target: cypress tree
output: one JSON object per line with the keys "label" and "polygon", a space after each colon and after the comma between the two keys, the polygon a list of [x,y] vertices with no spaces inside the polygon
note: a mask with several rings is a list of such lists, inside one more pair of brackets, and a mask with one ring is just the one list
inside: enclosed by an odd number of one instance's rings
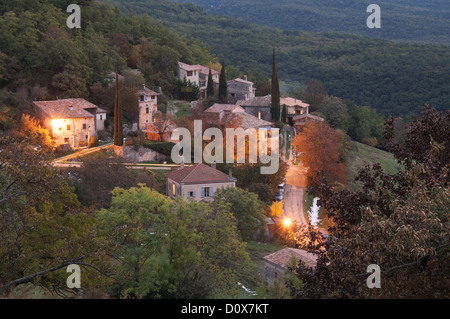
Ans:
{"label": "cypress tree", "polygon": [[219,78],[219,90],[218,95],[219,101],[224,102],[226,101],[227,95],[227,83],[225,69],[225,65],[223,60],[222,62],[222,67],[221,72]]}
{"label": "cypress tree", "polygon": [[116,71],[115,88],[115,92],[114,113],[114,145],[121,146],[123,145],[123,133],[121,115],[121,110],[119,100],[118,78],[118,75]]}
{"label": "cypress tree", "polygon": [[271,100],[271,112],[272,118],[275,122],[280,120],[280,91],[279,84],[276,67],[275,54],[275,48],[273,51],[273,61],[272,74],[272,78],[271,83],[272,81]]}
{"label": "cypress tree", "polygon": [[211,69],[209,69],[208,81],[207,86],[207,97],[212,97],[214,94],[214,84],[213,82]]}
{"label": "cypress tree", "polygon": [[284,123],[286,123],[287,117],[287,111],[286,106],[284,103],[282,110],[281,117],[281,121]]}

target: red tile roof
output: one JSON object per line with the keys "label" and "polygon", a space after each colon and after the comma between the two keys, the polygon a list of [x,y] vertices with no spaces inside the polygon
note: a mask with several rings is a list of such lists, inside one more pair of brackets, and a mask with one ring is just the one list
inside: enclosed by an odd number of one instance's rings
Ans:
{"label": "red tile roof", "polygon": [[282,105],[284,104],[288,106],[296,106],[305,107],[303,108],[309,107],[309,104],[306,103],[300,100],[294,98],[288,97],[286,98],[280,98],[280,104]]}
{"label": "red tile roof", "polygon": [[199,71],[202,69],[198,66],[200,65],[190,65],[182,62],[178,62],[178,64],[179,68],[180,68],[187,71]]}
{"label": "red tile roof", "polygon": [[227,82],[238,82],[250,85],[254,85],[254,83],[250,81],[239,78],[235,78],[237,79],[230,80]]}
{"label": "red tile roof", "polygon": [[190,184],[197,184],[220,183],[224,183],[231,182],[235,181],[235,178],[231,178],[226,174],[205,164],[200,163],[194,165],[173,171],[170,172],[165,176],[179,183]]}
{"label": "red tile roof", "polygon": [[324,120],[324,119],[318,116],[310,114],[301,114],[293,117],[293,121],[295,122],[305,118],[308,118],[317,121],[323,122]]}
{"label": "red tile roof", "polygon": [[220,104],[216,103],[210,107],[203,112],[214,113],[219,113],[223,111],[226,112],[245,112],[245,110],[241,107],[239,105],[231,104]]}
{"label": "red tile roof", "polygon": [[300,260],[306,263],[307,267],[315,268],[317,261],[317,255],[308,252],[304,250],[291,248],[285,248],[262,258],[267,261],[268,261],[284,268],[288,264],[289,264],[293,256],[297,261]]}
{"label": "red tile roof", "polygon": [[87,111],[86,109],[93,109],[105,112],[104,110],[99,109],[96,105],[89,102],[84,99],[80,98],[75,98],[71,99],[64,99],[48,101],[35,101],[32,103],[50,117],[55,119],[72,118],[88,118],[93,117],[93,114]]}
{"label": "red tile roof", "polygon": [[[204,74],[209,75],[209,72],[210,68],[206,67],[202,65],[196,64],[198,65],[190,65],[182,62],[178,62],[178,64],[179,68],[180,68],[187,71],[199,71]],[[212,75],[218,74],[221,73],[213,69],[211,69],[211,71]]]}

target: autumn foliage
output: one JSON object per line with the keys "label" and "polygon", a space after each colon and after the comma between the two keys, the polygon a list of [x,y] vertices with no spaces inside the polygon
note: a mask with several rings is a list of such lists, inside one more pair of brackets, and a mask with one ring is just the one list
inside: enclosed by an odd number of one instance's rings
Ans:
{"label": "autumn foliage", "polygon": [[294,151],[297,153],[298,158],[307,170],[306,174],[309,185],[316,185],[319,181],[321,176],[332,182],[346,183],[347,170],[345,164],[341,160],[340,150],[341,146],[341,141],[339,135],[328,124],[320,122],[308,122],[295,137],[292,143]]}

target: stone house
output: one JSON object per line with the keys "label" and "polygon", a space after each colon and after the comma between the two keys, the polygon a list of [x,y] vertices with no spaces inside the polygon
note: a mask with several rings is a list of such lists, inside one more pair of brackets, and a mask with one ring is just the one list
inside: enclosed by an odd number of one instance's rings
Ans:
{"label": "stone house", "polygon": [[304,262],[308,267],[315,268],[317,263],[317,256],[304,250],[291,248],[288,247],[283,249],[269,255],[263,257],[265,268],[265,281],[267,285],[272,285],[274,280],[283,280],[283,276],[287,269],[287,266],[294,262],[296,264],[300,261]]}
{"label": "stone house", "polygon": [[308,122],[324,122],[324,119],[318,116],[310,114],[302,114],[300,115],[295,115],[292,119],[293,123],[295,128],[300,129]]}
{"label": "stone house", "polygon": [[185,199],[191,198],[197,201],[211,201],[214,194],[219,188],[235,187],[236,183],[236,179],[231,176],[231,171],[229,175],[228,175],[216,169],[214,164],[210,166],[201,163],[190,166],[186,166],[186,168],[182,162],[179,169],[169,172],[166,176],[166,195],[170,196],[173,199],[181,196]]}
{"label": "stone house", "polygon": [[237,105],[233,104],[222,104],[216,103],[204,111],[204,115],[206,115],[207,121],[212,125],[222,121],[232,114],[237,113],[245,113],[245,110],[241,107]]}
{"label": "stone house", "polygon": [[177,130],[177,126],[175,122],[169,118],[157,118],[154,122],[150,123],[146,123],[146,127],[142,132],[146,134],[146,138],[151,141],[173,142],[176,143],[180,141],[176,140],[172,140],[172,135],[175,130]]}
{"label": "stone house", "polygon": [[235,103],[242,107],[245,111],[245,112],[265,121],[272,121],[272,116],[270,111],[271,105],[271,95],[267,95],[262,97],[255,97],[251,99],[247,100],[240,100]]}
{"label": "stone house", "polygon": [[247,76],[244,76],[244,79],[237,78],[233,80],[228,81],[227,84],[227,89],[229,97],[231,97],[235,102],[238,101],[246,101],[255,98],[255,96],[256,88],[253,87],[254,83],[250,81],[247,80]]}
{"label": "stone house", "polygon": [[154,116],[157,111],[157,102],[158,104],[157,98],[158,94],[155,92],[145,87],[145,84],[139,88],[137,93],[139,101],[139,113],[137,130],[142,130],[146,128],[146,124],[152,123]]}
{"label": "stone house", "polygon": [[299,115],[308,114],[309,112],[309,104],[297,99],[289,97],[285,98],[280,98],[280,106],[282,110],[284,106],[286,106],[287,116],[287,123],[292,126],[294,125],[293,118],[294,116]]}
{"label": "stone house", "polygon": [[33,104],[34,111],[44,127],[47,128],[52,136],[58,144],[68,144],[73,148],[87,146],[92,136],[97,136],[97,131],[104,129],[104,122],[106,119],[106,111],[91,103],[81,98],[63,99],[47,101],[34,101]]}
{"label": "stone house", "polygon": [[[190,65],[182,62],[178,62],[178,78],[182,81],[186,80],[198,86],[200,90],[200,97],[205,98],[207,89],[209,72],[210,68],[198,64],[196,65]],[[212,78],[214,83],[214,87],[218,88],[220,72],[215,70],[211,69]]]}

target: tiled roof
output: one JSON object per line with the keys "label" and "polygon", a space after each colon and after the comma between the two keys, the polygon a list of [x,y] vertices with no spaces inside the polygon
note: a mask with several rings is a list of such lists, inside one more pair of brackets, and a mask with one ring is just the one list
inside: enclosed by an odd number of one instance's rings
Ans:
{"label": "tiled roof", "polygon": [[216,103],[210,107],[203,112],[214,113],[219,113],[223,111],[226,112],[245,112],[245,110],[241,107],[239,105],[231,104],[220,104]]}
{"label": "tiled roof", "polygon": [[190,184],[198,184],[219,183],[223,183],[235,181],[235,179],[231,178],[226,174],[216,169],[204,164],[200,163],[191,166],[172,171],[166,174],[166,177],[171,179],[179,183]]}
{"label": "tiled roof", "polygon": [[[204,74],[209,75],[209,72],[210,68],[206,67],[202,65],[196,64],[198,65],[190,65],[182,62],[178,62],[178,64],[179,68],[180,68],[187,71],[199,71]],[[211,69],[211,71],[212,75],[215,75],[221,73],[213,69]]]}
{"label": "tiled roof", "polygon": [[242,83],[250,85],[253,85],[254,83],[250,81],[245,80],[240,78],[235,78],[237,79],[234,79],[227,82],[233,82],[233,81]]}
{"label": "tiled roof", "polygon": [[305,262],[308,267],[315,268],[317,261],[317,256],[304,250],[291,248],[285,248],[283,249],[262,258],[265,260],[280,266],[284,268],[288,264],[289,264],[293,256],[297,261],[300,260]]}
{"label": "tiled roof", "polygon": [[138,91],[138,95],[147,95],[154,96],[158,95],[157,93],[149,89],[144,86],[140,86],[142,87],[139,87]]}
{"label": "tiled roof", "polygon": [[72,99],[64,99],[49,101],[35,101],[32,103],[50,117],[55,119],[72,118],[86,118],[93,117],[93,114],[87,111],[86,109],[98,109],[98,106],[87,101],[81,98],[76,98]]}
{"label": "tiled roof", "polygon": [[[209,68],[198,64],[193,66],[199,68],[201,73],[208,75],[209,75],[209,72],[210,68]],[[221,73],[213,69],[211,69],[212,76],[213,75],[219,74]]]}
{"label": "tiled roof", "polygon": [[237,120],[239,122],[239,126],[243,128],[243,129],[254,128],[273,127],[274,123],[266,121],[258,118],[250,114],[244,112],[240,112],[238,113],[231,113],[233,114],[233,118]]}
{"label": "tiled roof", "polygon": [[323,122],[324,120],[324,119],[318,116],[317,116],[310,114],[301,114],[293,117],[293,120],[294,122],[304,118],[308,118],[319,121]]}
{"label": "tiled roof", "polygon": [[256,97],[248,100],[241,100],[236,102],[236,104],[242,106],[242,107],[246,106],[259,107],[270,107],[271,103],[271,95],[267,95],[267,96],[260,97]]}
{"label": "tiled roof", "polygon": [[306,103],[300,100],[294,98],[288,97],[286,98],[280,98],[280,104],[282,105],[284,104],[288,106],[296,106],[305,107],[309,107],[309,104]]}
{"label": "tiled roof", "polygon": [[[153,122],[151,123],[146,123],[145,128],[142,132],[147,133],[159,133],[159,131],[157,126],[158,125]],[[167,122],[163,125],[166,126],[165,131],[166,132],[173,132],[176,128],[177,130],[177,125],[172,120],[168,119],[166,120]]]}
{"label": "tiled roof", "polygon": [[178,64],[179,68],[180,68],[187,71],[199,71],[202,69],[198,66],[200,65],[190,65],[182,62],[178,62]]}

